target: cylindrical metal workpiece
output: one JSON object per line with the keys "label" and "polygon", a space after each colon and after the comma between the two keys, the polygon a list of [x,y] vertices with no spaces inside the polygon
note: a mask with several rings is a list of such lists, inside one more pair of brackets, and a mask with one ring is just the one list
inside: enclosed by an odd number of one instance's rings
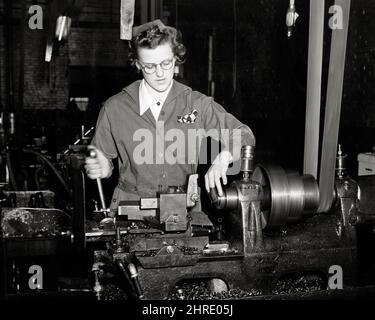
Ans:
{"label": "cylindrical metal workpiece", "polygon": [[231,187],[223,190],[223,196],[219,196],[215,187],[214,188],[210,188],[210,192],[209,196],[211,201],[211,203],[213,203],[217,209],[224,209],[229,210],[236,209],[238,205],[238,193],[236,189]]}
{"label": "cylindrical metal workpiece", "polygon": [[279,166],[271,165],[258,165],[253,172],[252,179],[261,184],[264,190],[269,190],[269,192],[263,192],[264,199],[262,199],[262,212],[269,228],[276,228],[285,225],[289,222],[297,221],[306,216],[316,213],[319,202],[319,189],[316,181],[314,177],[310,175],[300,175],[298,172],[292,171],[287,172]]}
{"label": "cylindrical metal workpiece", "polygon": [[210,188],[209,199],[210,197],[211,203],[213,203],[217,209],[225,209],[226,207],[226,192],[227,191],[223,190],[224,195],[223,196],[219,196],[217,190],[215,186],[214,188]]}
{"label": "cylindrical metal workpiece", "polygon": [[319,204],[319,189],[317,183],[315,179],[312,175],[307,174],[302,176],[304,195],[304,205],[303,210],[306,214],[311,213],[316,213],[317,207],[318,202]]}
{"label": "cylindrical metal workpiece", "polygon": [[236,188],[230,187],[225,190],[226,200],[226,209],[231,210],[233,210],[237,208],[238,206],[238,198],[239,200],[238,192]]}
{"label": "cylindrical metal workpiece", "polygon": [[254,146],[246,145],[247,146],[243,146],[241,150],[241,171],[244,172],[249,172],[253,171],[254,153],[255,146],[254,148]]}

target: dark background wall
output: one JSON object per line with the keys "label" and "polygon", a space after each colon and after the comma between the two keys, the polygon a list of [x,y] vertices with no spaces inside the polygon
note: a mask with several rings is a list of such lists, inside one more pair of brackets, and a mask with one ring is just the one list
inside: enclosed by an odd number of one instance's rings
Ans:
{"label": "dark background wall", "polygon": [[[204,93],[208,93],[208,37],[213,34],[213,80],[215,84],[215,99],[229,111],[252,128],[257,138],[257,161],[277,162],[285,167],[302,170],[306,92],[309,7],[309,0],[296,0],[296,8],[299,15],[292,37],[288,39],[286,35],[285,16],[289,0],[164,0],[161,18],[164,22],[178,27],[182,32],[184,42],[188,48],[187,61],[183,68],[179,80]],[[18,139],[27,144],[36,136],[46,133],[51,151],[56,152],[63,150],[76,139],[82,124],[93,127],[102,102],[140,76],[129,66],[127,59],[127,43],[119,39],[119,10],[120,0],[86,0],[73,18],[71,32],[67,40],[56,46],[51,63],[44,62],[45,46],[52,24],[47,17],[51,7],[51,1],[0,0],[0,101],[2,110],[12,109],[16,112]],[[352,0],[350,18],[340,132],[340,142],[349,156],[351,174],[355,175],[357,168],[357,156],[359,152],[370,151],[375,142],[375,97],[372,88],[375,81],[375,41],[372,35],[375,30],[375,3],[371,0]],[[329,58],[330,36],[328,8],[334,1],[326,2],[322,103],[324,107],[325,89]],[[33,4],[41,5],[44,10],[44,30],[30,30],[27,25],[29,16],[26,9]],[[89,97],[90,102],[86,112],[81,111],[73,104],[69,102],[71,97]],[[141,1],[136,0],[135,25],[140,23]],[[5,1],[10,3],[12,17],[10,21],[11,31],[7,33],[9,15]],[[11,65],[6,55],[11,44]],[[10,84],[13,89],[13,95],[9,96]],[[9,82],[9,67],[13,76]]]}

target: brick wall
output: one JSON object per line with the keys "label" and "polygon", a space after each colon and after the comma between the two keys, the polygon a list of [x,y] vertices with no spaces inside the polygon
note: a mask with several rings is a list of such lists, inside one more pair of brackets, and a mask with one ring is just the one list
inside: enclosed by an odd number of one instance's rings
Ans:
{"label": "brick wall", "polygon": [[127,64],[127,43],[119,39],[119,28],[108,28],[104,29],[91,27],[90,28],[78,27],[74,27],[69,37],[69,66],[93,66],[100,67],[104,66],[117,67],[125,67]]}

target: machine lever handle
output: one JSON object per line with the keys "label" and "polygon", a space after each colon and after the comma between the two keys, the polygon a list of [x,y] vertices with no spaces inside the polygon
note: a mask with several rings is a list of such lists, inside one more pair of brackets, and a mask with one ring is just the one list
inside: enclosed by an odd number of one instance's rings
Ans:
{"label": "machine lever handle", "polygon": [[[103,190],[101,180],[102,179],[98,178],[96,180],[98,188],[99,195],[101,203],[102,208],[105,212],[106,211],[106,207],[105,203]],[[90,158],[95,159],[97,156],[97,152],[93,149],[88,149],[87,154]]]}

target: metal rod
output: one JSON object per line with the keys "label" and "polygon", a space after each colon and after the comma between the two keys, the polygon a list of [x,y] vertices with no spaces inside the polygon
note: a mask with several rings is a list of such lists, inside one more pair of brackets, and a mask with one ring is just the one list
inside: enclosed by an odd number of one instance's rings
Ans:
{"label": "metal rod", "polygon": [[106,209],[106,207],[105,203],[103,190],[101,180],[102,179],[98,178],[96,179],[99,193],[102,209]]}

